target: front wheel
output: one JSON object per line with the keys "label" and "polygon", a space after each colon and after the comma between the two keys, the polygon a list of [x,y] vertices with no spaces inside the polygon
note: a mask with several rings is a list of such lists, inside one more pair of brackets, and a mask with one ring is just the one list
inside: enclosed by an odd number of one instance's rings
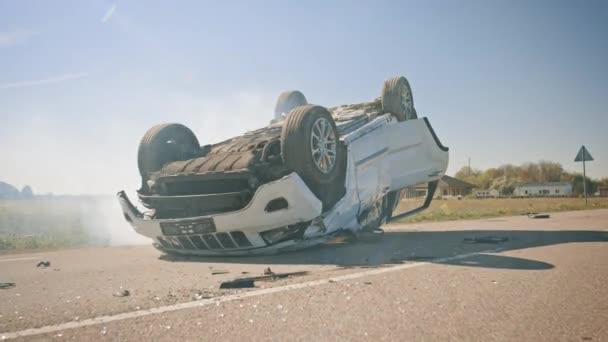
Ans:
{"label": "front wheel", "polygon": [[296,107],[288,115],[282,129],[281,136],[281,148],[283,158],[286,168],[299,174],[311,190],[322,201],[324,209],[331,208],[343,194],[346,162],[346,151],[338,139],[338,132],[334,121],[329,112],[324,107],[312,105]]}
{"label": "front wheel", "polygon": [[186,160],[196,155],[200,151],[200,146],[197,137],[190,129],[183,125],[175,123],[155,125],[147,131],[141,141],[138,150],[138,166],[140,174],[142,178],[142,190],[148,190],[147,181],[151,173],[158,171],[167,163],[180,160]]}

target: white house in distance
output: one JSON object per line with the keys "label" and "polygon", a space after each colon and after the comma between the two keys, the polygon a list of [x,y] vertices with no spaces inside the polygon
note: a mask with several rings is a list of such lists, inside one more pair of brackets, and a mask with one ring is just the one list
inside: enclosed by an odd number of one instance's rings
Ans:
{"label": "white house in distance", "polygon": [[483,190],[476,190],[474,193],[474,194],[476,198],[498,198],[500,194],[499,195],[499,191],[495,189],[487,189]]}
{"label": "white house in distance", "polygon": [[513,196],[521,197],[534,196],[538,197],[549,196],[570,196],[572,193],[572,183],[568,182],[545,182],[543,183],[529,183],[516,185],[513,192]]}

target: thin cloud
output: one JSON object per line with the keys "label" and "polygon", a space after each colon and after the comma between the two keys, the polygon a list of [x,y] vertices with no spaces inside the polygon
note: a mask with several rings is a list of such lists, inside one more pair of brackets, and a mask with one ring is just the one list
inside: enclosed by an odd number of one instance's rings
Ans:
{"label": "thin cloud", "polygon": [[116,4],[112,4],[107,10],[104,15],[101,19],[101,22],[104,23],[108,21],[113,15],[116,9]]}
{"label": "thin cloud", "polygon": [[30,38],[36,34],[36,32],[29,31],[25,30],[17,30],[19,31],[0,32],[0,48],[5,48],[20,44],[27,42]]}
{"label": "thin cloud", "polygon": [[9,83],[0,83],[0,90],[22,88],[43,85],[61,83],[69,81],[87,77],[89,74],[85,72],[81,73],[71,73],[43,79],[22,81]]}

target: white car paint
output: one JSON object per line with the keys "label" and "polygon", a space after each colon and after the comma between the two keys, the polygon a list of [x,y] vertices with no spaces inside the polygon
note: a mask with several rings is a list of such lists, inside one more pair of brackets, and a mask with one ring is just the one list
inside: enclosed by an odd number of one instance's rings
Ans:
{"label": "white car paint", "polygon": [[[214,220],[217,233],[238,231],[244,233],[251,245],[245,248],[226,248],[219,250],[194,250],[180,249],[175,251],[184,254],[211,255],[242,255],[272,253],[302,248],[323,242],[341,230],[357,231],[362,228],[357,219],[359,214],[381,200],[387,193],[414,185],[438,180],[444,175],[449,159],[447,149],[442,150],[423,118],[398,122],[390,113],[378,117],[353,132],[340,137],[347,147],[346,194],[328,211],[322,214],[322,205],[298,175],[294,173],[259,187],[250,203],[241,210],[202,217],[179,219],[156,220],[137,212],[125,196],[119,196],[124,213],[138,233],[156,240],[163,237],[160,224],[164,222],[188,222],[210,217]],[[301,222],[311,222],[305,231],[303,239],[286,241],[269,246],[259,234],[262,232]],[[269,201],[283,196],[289,204],[286,209],[268,213],[264,209]],[[170,243],[179,243],[178,238],[170,238]]]}

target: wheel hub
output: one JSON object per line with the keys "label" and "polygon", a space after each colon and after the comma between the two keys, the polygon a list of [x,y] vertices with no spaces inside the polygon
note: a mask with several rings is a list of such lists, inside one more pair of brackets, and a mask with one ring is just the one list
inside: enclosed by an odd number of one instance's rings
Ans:
{"label": "wheel hub", "polygon": [[332,171],[336,163],[336,159],[337,137],[329,121],[325,118],[318,118],[313,124],[311,134],[311,151],[313,160],[318,170],[324,173],[328,173]]}
{"label": "wheel hub", "polygon": [[407,86],[403,86],[401,90],[401,95],[402,105],[403,107],[405,112],[407,113],[407,117],[409,118],[412,112],[412,107],[413,107],[411,91],[409,90]]}

